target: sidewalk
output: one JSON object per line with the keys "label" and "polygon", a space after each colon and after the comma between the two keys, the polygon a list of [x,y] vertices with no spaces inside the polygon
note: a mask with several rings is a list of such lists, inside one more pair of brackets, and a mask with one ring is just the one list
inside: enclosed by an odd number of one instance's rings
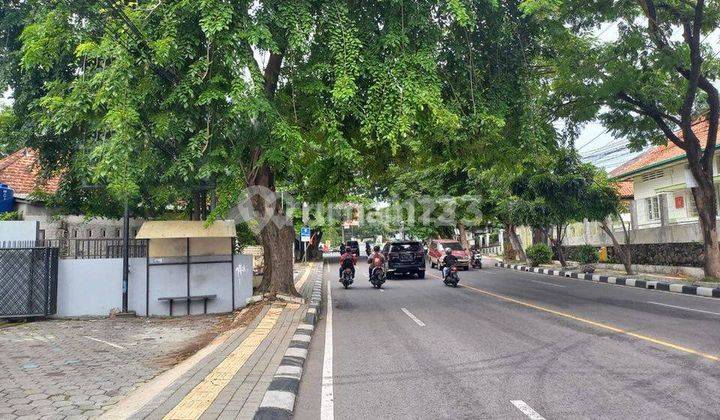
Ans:
{"label": "sidewalk", "polygon": [[[157,419],[252,419],[279,366],[297,328],[304,318],[307,311],[307,304],[277,301],[264,304],[250,324],[231,333],[220,342],[205,348],[207,354],[198,353],[198,360],[188,361],[190,365],[178,366],[140,389],[127,400],[120,402],[116,408],[107,413],[110,418]],[[302,266],[295,280],[298,290],[305,289],[307,284],[313,284],[309,280],[322,273],[322,264]]]}

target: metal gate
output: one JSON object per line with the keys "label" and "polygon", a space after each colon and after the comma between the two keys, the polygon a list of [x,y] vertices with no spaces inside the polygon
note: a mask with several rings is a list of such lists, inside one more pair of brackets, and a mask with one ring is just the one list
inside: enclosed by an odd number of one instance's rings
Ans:
{"label": "metal gate", "polygon": [[0,248],[0,318],[48,316],[56,313],[57,297],[58,248],[27,247],[29,248]]}

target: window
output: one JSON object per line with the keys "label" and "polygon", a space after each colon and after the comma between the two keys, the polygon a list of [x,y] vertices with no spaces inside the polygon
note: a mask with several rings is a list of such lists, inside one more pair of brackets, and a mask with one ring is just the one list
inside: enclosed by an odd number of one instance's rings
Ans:
{"label": "window", "polygon": [[445,249],[447,249],[448,248],[452,250],[463,250],[462,246],[457,242],[447,242],[442,244],[441,243],[441,247],[443,244]]}
{"label": "window", "polygon": [[106,237],[106,231],[105,229],[101,229],[101,237],[104,238]]}
{"label": "window", "polygon": [[647,219],[651,221],[660,220],[660,212],[659,199],[658,195],[653,197],[645,198],[645,205],[646,209]]}
{"label": "window", "polygon": [[121,230],[120,228],[116,228],[115,231],[115,237],[117,238],[121,237]]}
{"label": "window", "polygon": [[73,233],[72,234],[73,238],[77,238],[78,236],[78,231],[77,229],[73,229]]}
{"label": "window", "polygon": [[658,171],[654,171],[643,174],[642,178],[642,182],[646,182],[652,180],[661,178],[665,175],[663,170],[656,170]]}
{"label": "window", "polygon": [[687,204],[688,216],[691,217],[697,217],[698,215],[697,207],[692,192],[689,192],[687,200]]}
{"label": "window", "polygon": [[413,252],[421,252],[423,251],[422,247],[419,242],[407,242],[405,243],[395,243],[391,245],[390,252],[404,252],[408,251]]}
{"label": "window", "polygon": [[92,231],[93,230],[89,229],[87,231],[87,238],[92,238]]}

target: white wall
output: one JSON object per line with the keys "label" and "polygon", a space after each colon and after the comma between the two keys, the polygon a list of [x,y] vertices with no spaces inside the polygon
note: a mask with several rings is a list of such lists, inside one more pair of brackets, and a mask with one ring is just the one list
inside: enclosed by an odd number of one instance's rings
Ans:
{"label": "white wall", "polygon": [[[122,259],[60,259],[58,270],[58,295],[57,316],[63,317],[78,316],[106,316],[114,309],[120,309],[122,305]],[[233,311],[232,298],[231,268],[235,290],[235,309],[244,307],[247,299],[252,295],[252,257],[247,255],[234,255],[232,268],[229,263],[203,264],[191,265],[191,295],[214,294],[218,297],[208,302],[207,313],[220,313]],[[150,293],[146,304],[146,260],[142,258],[131,258],[128,290],[129,310],[134,310],[140,316],[145,315],[147,308],[150,315],[168,316],[170,303],[158,301],[158,297],[185,296],[187,292],[186,269],[185,265],[169,266],[150,266]],[[173,309],[173,315],[186,315],[186,307],[184,303],[175,303]],[[194,302],[191,307],[191,314],[199,314],[203,312],[202,302]]]}
{"label": "white wall", "polygon": [[37,239],[38,222],[34,221],[0,221],[0,242],[5,241],[33,241]]}

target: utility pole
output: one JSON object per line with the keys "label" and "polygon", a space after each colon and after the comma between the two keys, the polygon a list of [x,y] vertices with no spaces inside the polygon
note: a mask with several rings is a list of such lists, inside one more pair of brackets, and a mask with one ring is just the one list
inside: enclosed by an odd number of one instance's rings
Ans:
{"label": "utility pole", "polygon": [[122,302],[122,313],[128,313],[128,295],[129,273],[129,211],[128,198],[125,197],[124,207],[123,228],[123,272],[122,285],[123,289]]}
{"label": "utility pole", "polygon": [[[115,316],[135,316],[135,311],[129,311],[128,305],[129,265],[129,198],[127,195],[124,200],[123,233],[123,262],[122,285],[122,311]],[[80,189],[94,190],[105,189],[108,187],[104,185],[82,185]],[[149,247],[147,251],[149,252]]]}

